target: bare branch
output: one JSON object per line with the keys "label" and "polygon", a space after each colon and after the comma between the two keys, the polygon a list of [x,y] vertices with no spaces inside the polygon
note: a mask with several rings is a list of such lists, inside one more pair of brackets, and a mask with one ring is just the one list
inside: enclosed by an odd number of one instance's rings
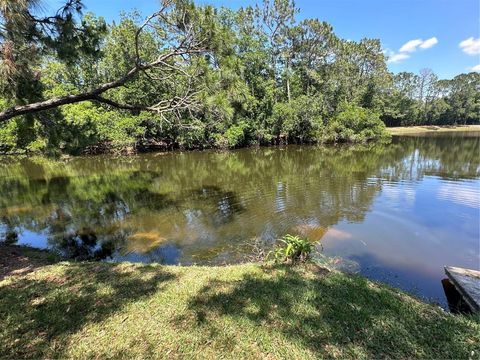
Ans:
{"label": "bare branch", "polygon": [[[131,69],[121,77],[101,85],[93,89],[77,94],[72,94],[41,101],[25,105],[19,105],[0,112],[0,123],[5,122],[14,117],[31,113],[35,113],[65,105],[88,100],[100,102],[119,109],[134,111],[150,111],[160,114],[168,112],[176,112],[178,116],[180,110],[195,106],[194,98],[198,92],[194,92],[190,83],[184,96],[175,96],[171,99],[163,100],[154,105],[142,104],[121,104],[102,95],[110,90],[122,87],[141,73],[146,75],[151,80],[165,80],[169,78],[176,72],[188,79],[192,80],[192,75],[183,69],[181,63],[175,64],[175,59],[187,63],[192,54],[206,53],[206,39],[198,39],[192,27],[185,23],[185,14],[181,14],[183,23],[180,28],[175,24],[171,22],[168,16],[168,10],[173,4],[173,0],[163,0],[160,10],[146,18],[142,25],[138,28],[135,34],[135,63]],[[166,28],[162,29],[170,35],[169,45],[156,59],[146,63],[141,59],[140,50],[140,34],[148,27],[156,28],[152,21],[159,18]],[[153,76],[148,72],[154,70],[159,71],[164,76]]]}

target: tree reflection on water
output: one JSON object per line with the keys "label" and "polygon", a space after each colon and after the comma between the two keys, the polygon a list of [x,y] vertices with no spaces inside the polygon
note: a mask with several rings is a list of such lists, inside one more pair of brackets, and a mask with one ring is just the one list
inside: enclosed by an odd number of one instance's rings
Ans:
{"label": "tree reflection on water", "polygon": [[260,148],[225,152],[196,152],[140,155],[131,157],[82,157],[59,161],[42,158],[4,158],[0,166],[0,231],[8,242],[29,241],[21,236],[26,230],[47,238],[48,246],[66,256],[78,259],[133,258],[143,261],[153,261],[193,263],[230,262],[240,261],[245,242],[258,237],[271,242],[287,233],[296,233],[320,240],[330,227],[342,221],[362,223],[385,182],[418,181],[429,174],[446,179],[478,179],[480,162],[477,155],[479,137],[406,137],[395,139],[392,144],[355,146]]}

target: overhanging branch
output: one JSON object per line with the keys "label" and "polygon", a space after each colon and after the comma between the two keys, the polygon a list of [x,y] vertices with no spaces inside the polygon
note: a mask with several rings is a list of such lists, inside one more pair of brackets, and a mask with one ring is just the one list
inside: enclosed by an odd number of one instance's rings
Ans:
{"label": "overhanging branch", "polygon": [[[153,70],[159,71],[163,75],[173,72],[177,72],[185,77],[192,77],[180,65],[176,64],[172,60],[185,58],[194,54],[204,53],[206,50],[204,38],[200,39],[191,26],[184,25],[180,28],[176,28],[174,24],[168,21],[167,10],[173,4],[172,0],[163,0],[161,9],[146,19],[136,32],[135,37],[135,64],[126,74],[115,80],[103,84],[93,89],[80,93],[63,96],[24,105],[18,105],[0,112],[0,124],[18,116],[34,113],[51,109],[61,106],[90,100],[100,102],[116,108],[134,111],[148,111],[162,113],[188,108],[194,104],[193,97],[196,93],[189,87],[187,93],[183,97],[176,96],[171,99],[163,100],[154,105],[142,104],[122,104],[102,96],[109,90],[122,87],[140,73],[146,73]],[[165,26],[165,32],[173,34],[169,42],[170,47],[163,52],[155,59],[149,62],[142,60],[140,54],[140,33],[155,19],[160,19]]]}

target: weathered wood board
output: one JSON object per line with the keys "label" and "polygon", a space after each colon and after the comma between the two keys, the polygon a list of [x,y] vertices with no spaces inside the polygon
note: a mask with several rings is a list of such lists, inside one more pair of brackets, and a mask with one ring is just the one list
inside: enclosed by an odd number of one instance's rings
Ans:
{"label": "weathered wood board", "polygon": [[449,267],[445,267],[445,272],[448,277],[452,283],[462,296],[466,302],[474,312],[480,311],[480,271],[476,270],[460,268],[456,267]]}

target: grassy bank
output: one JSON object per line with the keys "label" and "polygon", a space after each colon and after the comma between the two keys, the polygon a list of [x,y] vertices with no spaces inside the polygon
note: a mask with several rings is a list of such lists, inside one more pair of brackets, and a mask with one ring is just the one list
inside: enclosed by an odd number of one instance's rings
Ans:
{"label": "grassy bank", "polygon": [[387,128],[391,135],[401,135],[418,134],[432,132],[445,132],[480,131],[480,125],[461,125],[457,126],[415,126],[397,127],[393,127]]}
{"label": "grassy bank", "polygon": [[163,358],[319,358],[478,358],[480,339],[480,322],[478,318],[451,315],[389,287],[372,282],[361,277],[323,270],[311,265],[295,268],[271,267],[249,264],[221,267],[178,267],[151,265],[59,262],[55,264],[38,266],[26,272],[5,272],[0,284],[0,357],[7,358],[108,358],[156,357]]}

